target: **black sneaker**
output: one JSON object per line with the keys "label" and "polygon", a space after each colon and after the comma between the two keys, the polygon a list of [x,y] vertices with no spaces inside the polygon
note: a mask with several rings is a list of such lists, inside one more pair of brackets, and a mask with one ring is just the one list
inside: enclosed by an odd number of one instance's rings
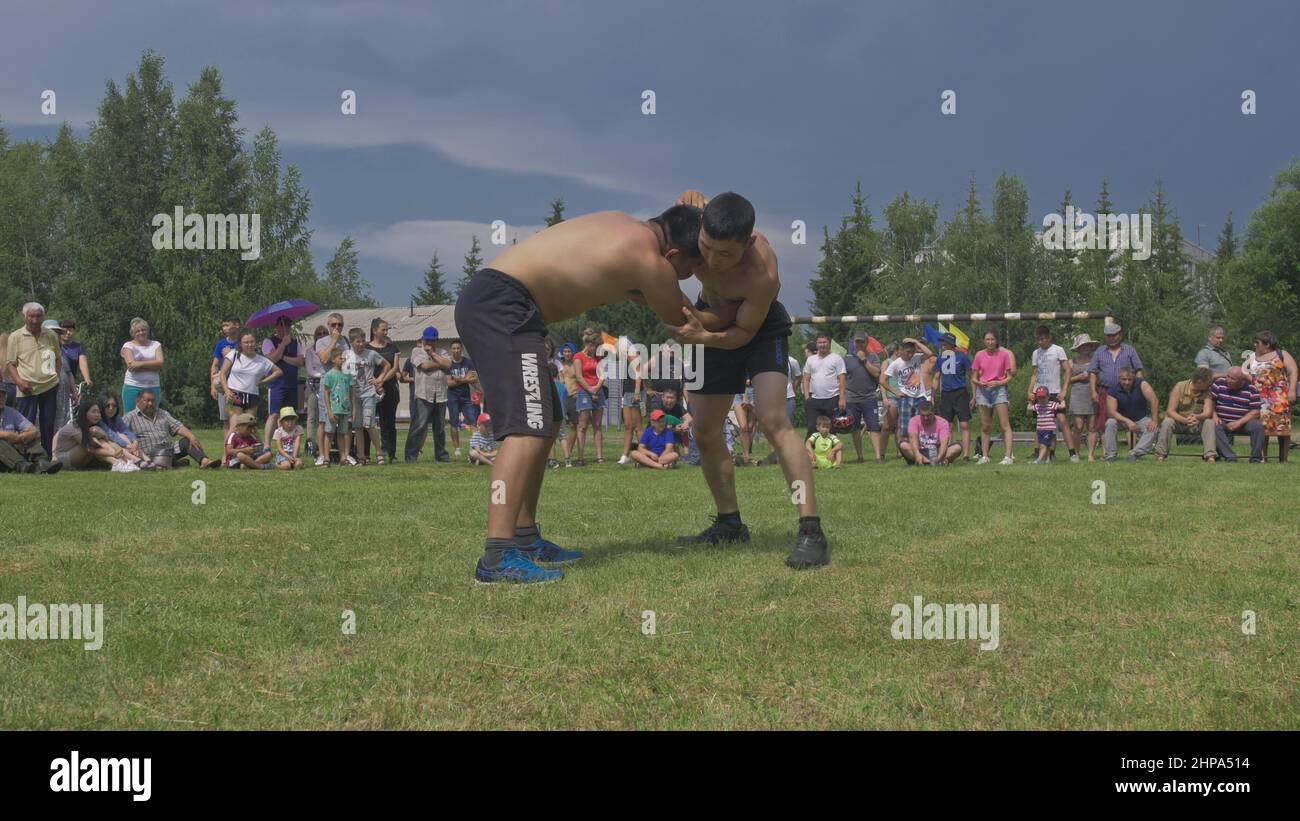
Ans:
{"label": "black sneaker", "polygon": [[800,528],[795,548],[786,560],[786,564],[793,569],[804,569],[827,565],[830,561],[828,544],[824,533],[819,526],[805,525]]}
{"label": "black sneaker", "polygon": [[59,472],[63,468],[63,463],[58,461],[52,461],[41,459],[32,467],[36,468],[33,472],[47,475]]}
{"label": "black sneaker", "polygon": [[731,525],[722,522],[718,516],[714,516],[711,525],[698,535],[677,537],[677,545],[705,544],[716,545],[723,542],[729,543],[749,541],[749,532],[746,524]]}

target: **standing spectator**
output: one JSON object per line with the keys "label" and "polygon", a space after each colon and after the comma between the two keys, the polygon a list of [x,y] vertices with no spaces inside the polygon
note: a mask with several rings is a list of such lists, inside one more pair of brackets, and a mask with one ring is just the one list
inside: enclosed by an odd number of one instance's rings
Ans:
{"label": "standing spectator", "polygon": [[17,387],[9,373],[7,355],[9,332],[0,332],[0,389],[5,393],[10,407],[16,404]]}
{"label": "standing spectator", "polygon": [[224,451],[226,463],[229,468],[246,469],[263,469],[271,467],[270,463],[274,454],[256,436],[256,417],[250,413],[238,413],[234,421],[234,430],[227,436]]}
{"label": "standing spectator", "polygon": [[[157,408],[156,394],[149,390],[144,390],[138,395],[136,409],[125,415],[125,420],[140,442],[141,450],[163,467],[176,466],[183,458],[190,457],[198,461],[202,468],[220,468],[221,462],[208,457],[201,446],[196,435],[168,412]],[[182,437],[177,441],[171,441],[174,436]]]}
{"label": "standing spectator", "polygon": [[368,346],[365,333],[360,327],[349,330],[350,349],[346,355],[344,369],[354,377],[357,394],[357,405],[359,417],[352,419],[353,430],[357,432],[358,442],[356,446],[362,465],[368,465],[370,447],[364,443],[367,439],[376,450],[379,465],[387,464],[380,439],[379,409],[380,393],[392,367],[376,350]]}
{"label": "standing spectator", "polygon": [[956,423],[960,426],[962,452],[964,461],[970,461],[970,423],[974,404],[970,389],[971,370],[972,362],[969,356],[956,348],[956,336],[950,333],[943,333],[940,338],[941,350],[933,370],[933,389],[941,389],[939,415],[951,426]]}
{"label": "standing spectator", "polygon": [[1016,363],[1014,355],[1010,350],[1000,346],[1000,337],[995,330],[989,329],[984,336],[984,349],[976,354],[972,366],[976,394],[975,401],[980,410],[982,455],[977,464],[988,464],[990,460],[992,413],[996,411],[1004,442],[1004,457],[999,464],[1008,466],[1015,462],[1012,454],[1013,438],[1009,414],[1009,394],[1007,386],[1016,373]]}
{"label": "standing spectator", "polygon": [[842,466],[843,452],[843,443],[832,431],[832,423],[829,417],[823,415],[816,418],[815,429],[808,437],[804,444],[813,469],[835,469]]}
{"label": "standing spectator", "polygon": [[[562,410],[567,403],[567,388],[561,374],[563,363],[562,357],[557,355],[553,338],[548,335],[544,341],[544,351],[551,380],[559,396]],[[553,443],[551,457],[547,463],[548,468],[558,468],[565,446],[564,418],[563,413],[555,419],[556,437]]]}
{"label": "standing spectator", "polygon": [[1039,385],[1035,389],[1029,409],[1036,417],[1037,454],[1031,464],[1050,464],[1054,459],[1057,420],[1061,413],[1062,406],[1058,397],[1051,395],[1047,386]]}
{"label": "standing spectator", "polygon": [[281,315],[276,320],[276,332],[262,342],[262,354],[281,369],[281,376],[269,383],[267,404],[268,414],[264,429],[264,441],[270,441],[274,430],[278,427],[279,409],[286,406],[296,407],[298,400],[298,369],[303,366],[305,361],[293,332],[293,322],[289,317]]}
{"label": "standing spectator", "polygon": [[1125,367],[1119,371],[1119,385],[1107,393],[1108,417],[1104,433],[1104,458],[1107,463],[1115,461],[1117,453],[1117,430],[1121,423],[1131,433],[1140,434],[1140,438],[1127,457],[1127,461],[1135,462],[1150,450],[1155,441],[1158,430],[1159,407],[1158,398],[1153,388],[1132,369]]}
{"label": "standing spectator", "polygon": [[239,347],[228,351],[221,375],[222,388],[227,400],[227,407],[237,415],[251,415],[255,417],[257,408],[260,403],[260,388],[279,378],[283,371],[266,357],[258,353],[256,335],[250,330],[244,330],[239,336]]}
{"label": "standing spectator", "polygon": [[285,406],[276,416],[280,423],[273,434],[272,442],[276,469],[284,470],[302,469],[305,463],[300,456],[300,448],[304,432],[299,424],[295,408]]}
{"label": "standing spectator", "polygon": [[899,443],[899,449],[904,459],[911,465],[947,466],[962,453],[961,446],[951,442],[951,427],[948,421],[935,413],[932,400],[922,400],[917,409],[917,413],[910,418],[907,430],[907,439]]}
{"label": "standing spectator", "polygon": [[471,400],[472,394],[472,387],[478,378],[473,360],[464,355],[464,348],[458,340],[450,345],[452,361],[448,379],[447,405],[455,458],[461,458],[460,429],[475,427],[478,413]]}
{"label": "standing spectator", "polygon": [[[1279,462],[1287,462],[1291,433],[1291,406],[1296,401],[1297,389],[1297,365],[1291,354],[1279,349],[1277,336],[1272,331],[1264,330],[1255,334],[1254,349],[1242,367],[1261,396],[1260,420],[1266,437],[1277,437],[1279,448]],[[1267,441],[1263,460],[1267,462]]]}
{"label": "standing spectator", "polygon": [[477,427],[471,438],[469,460],[470,464],[492,466],[499,450],[499,446],[491,430],[491,420],[489,414],[481,413],[477,419]]}
{"label": "standing spectator", "polygon": [[572,450],[578,438],[578,428],[580,417],[577,407],[578,396],[580,389],[574,357],[577,352],[576,346],[571,342],[565,342],[561,347],[560,377],[567,389],[563,407],[565,420],[569,425],[568,435],[564,442],[564,451],[565,467],[573,467]]}
{"label": "standing spectator", "polygon": [[670,469],[675,467],[681,455],[677,452],[674,432],[667,427],[666,412],[662,409],[656,409],[650,412],[651,425],[641,434],[637,450],[633,452],[632,459],[640,466],[658,469]]}
{"label": "standing spectator", "polygon": [[415,348],[407,361],[414,371],[414,395],[412,407],[412,422],[408,432],[404,455],[407,462],[417,462],[430,427],[433,432],[435,459],[439,462],[450,462],[446,447],[444,426],[448,376],[452,360],[446,350],[434,350],[439,335],[436,327],[430,326],[424,329],[419,347]]}
{"label": "standing spectator", "polygon": [[902,341],[897,350],[899,355],[885,369],[886,377],[892,377],[893,381],[887,379],[881,383],[882,390],[896,396],[897,422],[896,439],[901,450],[901,444],[909,439],[908,428],[911,418],[919,412],[920,402],[932,399],[931,388],[933,367],[936,360],[933,351],[917,339],[908,337]]}
{"label": "standing spectator", "polygon": [[[61,348],[64,359],[64,378],[68,381],[69,393],[69,417],[81,400],[81,390],[93,389],[93,381],[90,375],[88,361],[84,346],[76,340],[77,322],[71,319],[60,320]],[[64,410],[61,403],[60,411]]]}
{"label": "standing spectator", "polygon": [[1092,359],[1100,343],[1093,341],[1087,333],[1075,336],[1071,350],[1076,354],[1070,363],[1070,379],[1069,408],[1076,445],[1080,449],[1085,437],[1088,444],[1088,461],[1094,463],[1099,434],[1092,423],[1098,412],[1091,385],[1091,365]]}
{"label": "standing spectator", "polygon": [[864,462],[862,443],[862,430],[867,430],[876,461],[884,462],[876,397],[878,389],[881,370],[878,356],[867,351],[867,337],[865,333],[857,333],[854,339],[854,349],[851,355],[844,358],[848,399],[847,408],[854,418],[851,434],[858,464]]}
{"label": "standing spectator", "polygon": [[742,453],[734,459],[737,467],[756,464],[751,455],[753,442],[757,426],[757,417],[754,411],[754,389],[747,378],[745,392],[733,396],[733,410],[736,420],[736,426],[740,436]]}
{"label": "standing spectator", "polygon": [[1207,343],[1197,354],[1195,358],[1195,365],[1199,367],[1208,367],[1215,377],[1225,374],[1233,364],[1224,346],[1225,342],[1225,332],[1223,327],[1217,325],[1211,327],[1208,332]]}
{"label": "standing spectator", "polygon": [[623,451],[618,461],[621,466],[634,462],[630,455],[634,449],[634,441],[639,441],[643,424],[642,409],[642,391],[646,381],[642,372],[642,364],[639,354],[632,346],[632,340],[627,337],[626,356],[626,372],[621,385],[621,405],[624,428],[623,441]]}
{"label": "standing spectator", "polygon": [[1209,366],[1198,366],[1190,379],[1176,383],[1170,394],[1165,417],[1160,424],[1155,447],[1158,462],[1164,462],[1169,454],[1173,434],[1199,434],[1202,442],[1204,460],[1214,462],[1216,458],[1215,435],[1210,390],[1214,376]]}
{"label": "standing spectator", "polygon": [[42,327],[45,315],[44,306],[31,301],[23,307],[24,326],[9,334],[4,366],[9,378],[16,386],[18,411],[38,428],[42,446],[47,453],[52,453],[57,407],[57,398],[62,362],[58,335]]}
{"label": "standing spectator", "polygon": [[[1068,356],[1061,346],[1054,344],[1050,330],[1046,325],[1039,325],[1035,332],[1037,346],[1031,355],[1031,363],[1034,368],[1029,387],[1029,400],[1035,402],[1036,390],[1039,386],[1047,388],[1050,401],[1058,405],[1057,421],[1061,427],[1072,463],[1079,463],[1079,458],[1074,439],[1064,412],[1065,404],[1064,386],[1069,384],[1071,369]],[[1054,460],[1054,441],[1051,455]]]}
{"label": "standing spectator", "polygon": [[899,396],[900,390],[897,377],[889,374],[889,367],[897,357],[899,344],[894,340],[886,344],[882,361],[882,376],[879,387],[880,400],[883,411],[882,434],[882,456],[887,456],[889,451],[888,444],[891,433],[895,436],[896,445],[902,442],[906,435],[900,437],[898,429],[898,406],[892,397]]}
{"label": "standing spectator", "polygon": [[579,387],[577,409],[579,413],[578,450],[577,464],[585,467],[585,452],[586,434],[588,427],[594,427],[594,433],[598,464],[603,463],[603,434],[602,421],[604,405],[603,392],[605,378],[596,355],[600,336],[590,332],[583,336],[583,351],[575,355],[574,360]]}
{"label": "standing spectator", "polygon": [[[396,461],[397,441],[396,419],[400,400],[398,375],[400,371],[400,347],[389,337],[390,323],[379,318],[374,318],[371,323],[369,348],[378,353],[388,366],[380,384],[376,386],[377,390],[379,431],[383,450],[390,464]],[[379,459],[380,465],[385,463],[383,459]],[[370,455],[368,446],[366,456]]]}
{"label": "standing spectator", "polygon": [[29,473],[55,473],[64,466],[59,462],[50,460],[38,441],[39,435],[37,428],[19,412],[8,406],[8,394],[0,390],[0,472]]}
{"label": "standing spectator", "polygon": [[1232,437],[1239,433],[1249,434],[1251,443],[1250,463],[1261,463],[1266,456],[1267,438],[1259,418],[1262,405],[1260,394],[1242,368],[1233,366],[1224,376],[1216,378],[1211,386],[1211,403],[1214,414],[1216,446],[1220,459],[1230,462],[1236,462],[1238,458],[1234,450]]}
{"label": "standing spectator", "polygon": [[214,347],[212,360],[210,366],[210,394],[217,403],[219,418],[223,423],[223,438],[230,433],[233,414],[229,412],[220,377],[228,351],[238,348],[241,320],[237,315],[229,314],[222,319],[222,330],[223,334]]}
{"label": "standing spectator", "polygon": [[[336,350],[341,356],[348,346],[347,341],[343,335],[344,319],[340,313],[332,313],[327,318],[328,336],[316,339],[314,352],[322,370],[321,385],[318,401],[320,411],[319,422],[326,423],[329,419],[330,409],[326,394],[325,378],[334,366]],[[330,438],[335,428],[322,423],[319,434],[319,452],[315,463],[316,467],[328,467],[330,460]],[[341,459],[348,454],[341,454]]]}
{"label": "standing spectator", "polygon": [[1142,362],[1135,349],[1124,341],[1122,327],[1116,323],[1107,323],[1104,327],[1106,345],[1095,352],[1090,366],[1092,399],[1098,406],[1098,414],[1094,421],[1094,429],[1104,430],[1109,411],[1109,404],[1106,400],[1106,395],[1119,386],[1119,371],[1125,367],[1133,370],[1137,378],[1144,378]]}
{"label": "standing spectator", "polygon": [[[325,431],[327,436],[335,434],[341,466],[356,466],[357,462],[351,454],[351,420],[357,417],[357,406],[355,386],[355,378],[344,369],[345,352],[342,347],[333,347],[331,355],[331,367],[322,379],[327,417]],[[321,454],[316,463],[318,467],[329,467],[329,443],[324,442]]]}
{"label": "standing spectator", "polygon": [[802,369],[798,361],[792,356],[787,355],[787,370],[788,380],[787,395],[787,415],[793,426],[796,410],[796,396],[795,385],[802,383]]}
{"label": "standing spectator", "polygon": [[317,343],[329,334],[328,327],[319,324],[314,330],[312,343],[304,352],[304,365],[307,375],[304,392],[307,436],[306,450],[309,455],[318,456],[320,452],[318,443],[323,429],[322,418],[323,408],[320,401],[321,383],[325,370],[315,352]]}
{"label": "standing spectator", "polygon": [[804,368],[802,389],[803,393],[808,437],[817,431],[817,419],[821,416],[832,418],[837,412],[847,410],[847,372],[844,358],[830,350],[830,334],[822,330],[816,336],[816,352],[807,359]]}
{"label": "standing spectator", "polygon": [[59,320],[47,319],[42,324],[42,328],[52,332],[60,339],[60,374],[56,399],[55,426],[57,430],[64,425],[75,411],[75,407],[70,409],[70,398],[75,388],[75,383],[67,368],[66,357],[64,357],[62,343],[63,335]]}
{"label": "standing spectator", "polygon": [[126,368],[122,396],[123,411],[129,412],[135,408],[137,396],[143,388],[153,388],[161,406],[161,371],[164,366],[164,357],[161,343],[150,338],[150,324],[142,318],[136,317],[130,323],[131,338],[121,346],[120,353]]}

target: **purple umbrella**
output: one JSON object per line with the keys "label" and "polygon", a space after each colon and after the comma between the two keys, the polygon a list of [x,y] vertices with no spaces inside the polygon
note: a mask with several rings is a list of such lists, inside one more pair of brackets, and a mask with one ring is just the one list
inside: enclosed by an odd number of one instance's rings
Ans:
{"label": "purple umbrella", "polygon": [[286,316],[293,321],[312,314],[319,310],[315,304],[305,300],[289,300],[276,303],[258,311],[251,316],[246,323],[246,327],[256,327],[273,326],[280,316]]}

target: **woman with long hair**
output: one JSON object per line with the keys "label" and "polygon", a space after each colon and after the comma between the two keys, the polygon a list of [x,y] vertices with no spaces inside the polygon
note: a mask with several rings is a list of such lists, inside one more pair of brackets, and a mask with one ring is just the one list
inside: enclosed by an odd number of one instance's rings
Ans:
{"label": "woman with long hair", "polygon": [[577,407],[579,414],[579,426],[577,446],[578,455],[577,462],[578,466],[585,466],[585,452],[586,434],[588,427],[593,427],[598,464],[603,463],[603,434],[602,421],[604,406],[602,390],[605,384],[605,376],[601,371],[597,357],[597,348],[601,337],[594,333],[586,333],[583,337],[583,351],[574,356],[574,360],[579,387]]}
{"label": "woman with long hair", "polygon": [[[397,435],[396,418],[400,400],[400,385],[398,375],[400,371],[400,349],[389,337],[390,326],[388,322],[377,317],[371,321],[369,347],[374,350],[390,365],[389,376],[378,388],[378,409],[381,446],[386,455],[388,464],[395,464]],[[367,437],[364,446],[364,456],[369,459],[369,441]]]}
{"label": "woman with long hair", "polygon": [[978,464],[988,464],[991,444],[991,425],[992,416],[995,410],[1004,441],[1005,455],[1000,464],[1009,465],[1014,464],[1012,431],[1010,422],[1008,385],[1016,373],[1015,355],[1009,350],[1000,346],[1000,338],[996,330],[990,328],[984,336],[985,348],[977,353],[972,366],[976,395],[975,400],[981,414],[981,442],[983,450]]}
{"label": "woman with long hair", "polygon": [[131,472],[141,470],[145,463],[140,457],[130,453],[112,441],[107,433],[99,424],[102,419],[99,403],[93,398],[86,397],[81,402],[73,419],[58,430],[53,443],[53,457],[70,469],[89,469],[108,465],[115,472]]}
{"label": "woman with long hair", "polygon": [[261,387],[279,378],[282,374],[281,369],[262,354],[258,353],[256,336],[252,330],[246,329],[240,333],[238,347],[228,351],[220,375],[221,383],[232,417],[238,412],[256,415],[257,408],[261,401],[260,393]]}

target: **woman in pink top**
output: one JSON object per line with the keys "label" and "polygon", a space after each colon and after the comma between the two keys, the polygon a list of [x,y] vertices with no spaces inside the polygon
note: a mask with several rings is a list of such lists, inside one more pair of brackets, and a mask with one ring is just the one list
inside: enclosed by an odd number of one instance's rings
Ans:
{"label": "woman in pink top", "polygon": [[981,419],[981,439],[983,451],[977,464],[989,464],[991,417],[995,408],[1002,433],[1006,454],[1000,464],[1005,465],[1013,464],[1012,447],[1013,440],[1009,414],[1009,394],[1007,386],[1016,373],[1015,355],[1009,350],[1001,347],[999,336],[995,330],[990,329],[984,336],[985,348],[977,353],[972,364],[972,372],[976,389],[976,395],[973,401],[979,407]]}

